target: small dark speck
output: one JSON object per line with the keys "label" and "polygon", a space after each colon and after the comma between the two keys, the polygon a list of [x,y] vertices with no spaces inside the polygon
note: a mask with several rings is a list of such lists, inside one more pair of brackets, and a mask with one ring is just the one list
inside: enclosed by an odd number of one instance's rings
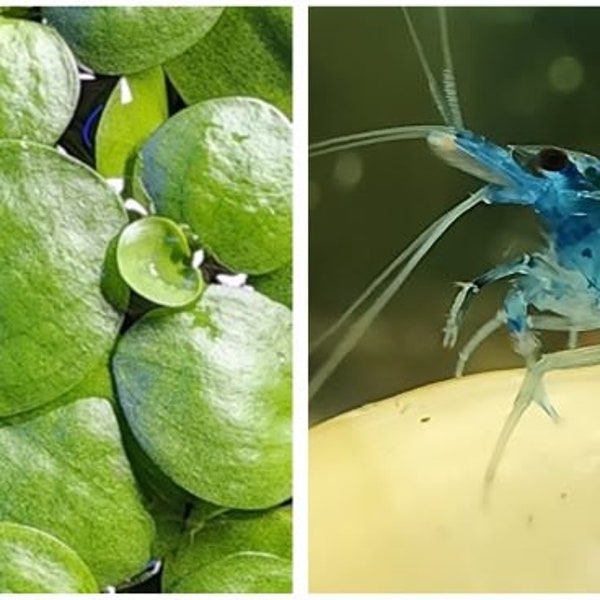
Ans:
{"label": "small dark speck", "polygon": [[568,496],[569,495],[565,492],[563,492],[560,494],[560,498],[563,500],[565,500]]}
{"label": "small dark speck", "polygon": [[233,133],[232,137],[235,142],[239,143],[243,142],[249,138],[250,136],[248,135]]}
{"label": "small dark speck", "polygon": [[527,518],[527,524],[529,527],[532,526],[534,519],[533,514],[529,514]]}
{"label": "small dark speck", "polygon": [[582,256],[591,259],[593,255],[591,248],[587,247],[588,248],[583,249],[581,253]]}
{"label": "small dark speck", "polygon": [[425,423],[430,421],[431,417],[427,416],[423,417],[420,420],[421,423]]}

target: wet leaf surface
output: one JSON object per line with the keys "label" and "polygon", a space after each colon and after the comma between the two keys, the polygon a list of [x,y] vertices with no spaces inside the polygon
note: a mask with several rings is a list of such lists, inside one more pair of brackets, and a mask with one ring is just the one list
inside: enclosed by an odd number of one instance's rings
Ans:
{"label": "wet leaf surface", "polygon": [[257,290],[274,300],[283,304],[291,309],[293,293],[292,284],[292,264],[291,262],[271,272],[250,278],[249,284]]}
{"label": "wet leaf surface", "polygon": [[192,106],[178,113],[155,132],[141,150],[138,177],[144,190],[154,202],[158,213],[187,224],[199,235],[201,242],[221,263],[235,272],[266,273],[290,261],[291,255],[292,170],[291,157],[291,125],[284,115],[272,106],[257,99],[242,97],[211,99]]}
{"label": "wet leaf surface", "polygon": [[165,561],[164,583],[167,591],[182,593],[210,591],[220,593],[291,592],[291,510],[290,506],[264,512],[251,512],[231,511],[199,524],[183,537],[177,551]]}
{"label": "wet leaf surface", "polygon": [[56,538],[38,530],[15,523],[1,522],[0,527],[0,593],[98,593],[99,588],[87,566],[75,552]]}
{"label": "wet leaf surface", "polygon": [[150,546],[154,533],[153,523],[143,507],[122,445],[118,426],[110,403],[103,399],[82,399],[70,404],[11,422],[3,421],[0,427],[0,455],[4,457],[0,477],[0,519],[22,523],[50,533],[74,549],[91,569],[101,586],[115,584],[142,569],[149,558]]}
{"label": "wet leaf surface", "polygon": [[292,12],[290,7],[231,7],[226,10],[219,21],[208,34],[183,54],[168,62],[165,67],[169,77],[185,101],[190,105],[210,98],[237,95],[245,95],[260,98],[275,105],[290,117],[291,111],[292,46],[291,41]]}
{"label": "wet leaf surface", "polygon": [[133,222],[124,229],[119,238],[117,249],[117,263],[122,277],[133,290],[146,299],[163,306],[180,307],[190,304],[199,296],[203,289],[204,285],[200,272],[190,266],[191,252],[185,235],[175,223],[163,217],[150,216]]}
{"label": "wet leaf surface", "polygon": [[136,73],[160,64],[184,51],[208,32],[218,19],[223,9],[216,7],[151,7],[145,6],[73,7],[44,7],[43,14],[67,41],[82,63],[95,71],[105,74],[125,74]]}
{"label": "wet leaf surface", "polygon": [[120,200],[93,171],[47,147],[31,143],[2,141],[0,145],[0,213],[2,225],[0,240],[0,329],[2,333],[2,359],[0,363],[0,417],[21,412],[46,403],[74,387],[112,346],[116,338],[121,318],[101,295],[100,280],[107,245],[125,223],[125,215]]}
{"label": "wet leaf surface", "polygon": [[69,48],[64,41],[52,28],[34,22],[0,17],[0,138],[25,139],[43,143],[52,144],[58,140],[73,116],[79,95],[79,81],[75,60]]}
{"label": "wet leaf surface", "polygon": [[284,501],[291,493],[291,314],[288,309],[251,290],[212,285],[208,287],[192,310],[169,314],[164,309],[149,314],[130,329],[119,342],[113,361],[113,371],[120,401],[131,429],[144,450],[169,477],[193,494],[216,504],[247,509],[268,507]]}

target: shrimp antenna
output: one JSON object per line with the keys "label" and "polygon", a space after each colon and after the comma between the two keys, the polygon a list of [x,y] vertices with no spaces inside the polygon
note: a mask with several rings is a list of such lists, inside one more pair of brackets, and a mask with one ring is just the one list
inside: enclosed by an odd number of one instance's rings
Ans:
{"label": "shrimp antenna", "polygon": [[449,38],[448,19],[447,12],[445,7],[438,7],[438,13],[441,36],[441,42],[444,66],[443,75],[443,79],[444,91],[447,105],[452,117],[452,123],[458,129],[464,129],[464,122],[462,117],[458,95],[455,73],[453,64]]}
{"label": "shrimp antenna", "polygon": [[309,145],[309,157],[315,157],[351,149],[393,141],[412,139],[423,139],[427,138],[429,134],[435,131],[449,132],[453,131],[451,128],[439,125],[416,125],[412,126],[400,126],[368,131],[332,138]]}
{"label": "shrimp antenna", "polygon": [[[345,357],[353,348],[373,322],[393,297],[412,272],[431,248],[456,220],[475,206],[484,200],[489,186],[485,186],[473,194],[468,198],[442,215],[433,225],[428,228],[427,235],[423,234],[409,247],[414,250],[404,266],[393,278],[364,312],[349,328],[327,359],[311,379],[309,383],[309,398],[312,399]],[[377,282],[383,278],[383,273],[377,279]],[[384,272],[387,276],[389,267]],[[417,243],[422,241],[416,249]],[[373,287],[369,286],[368,291]]]}
{"label": "shrimp antenna", "polygon": [[413,44],[418,56],[419,61],[425,75],[432,98],[440,114],[446,125],[450,126],[454,125],[452,118],[452,114],[445,97],[442,92],[439,84],[433,73],[425,54],[421,41],[417,33],[407,8],[401,7],[406,21]]}

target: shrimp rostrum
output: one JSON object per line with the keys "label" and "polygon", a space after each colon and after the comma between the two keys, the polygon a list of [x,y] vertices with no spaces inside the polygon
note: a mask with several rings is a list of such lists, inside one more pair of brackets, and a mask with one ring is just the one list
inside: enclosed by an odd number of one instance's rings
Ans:
{"label": "shrimp rostrum", "polygon": [[[457,375],[461,375],[466,361],[475,348],[496,329],[506,327],[511,337],[515,350],[524,360],[526,374],[512,408],[501,430],[484,478],[486,491],[490,487],[511,434],[529,405],[536,404],[553,420],[560,418],[544,391],[543,376],[548,371],[596,364],[600,363],[600,346],[575,348],[577,332],[600,328],[600,160],[593,156],[556,147],[525,145],[500,146],[466,129],[463,124],[452,70],[445,15],[441,9],[440,20],[445,67],[443,92],[431,71],[409,16],[405,11],[408,27],[439,112],[446,122],[446,126],[408,126],[351,135],[316,144],[312,147],[314,155],[400,139],[424,138],[435,155],[450,165],[483,180],[484,186],[433,223],[380,274],[338,320],[314,344],[319,347],[329,337],[337,335],[339,340],[310,381],[311,398],[321,386],[408,277],[419,262],[444,232],[463,214],[478,204],[509,204],[526,206],[534,211],[544,235],[542,248],[488,269],[470,282],[461,284],[450,310],[444,333],[444,344],[450,348],[456,344],[462,320],[471,302],[487,285],[500,280],[508,280],[508,289],[498,313],[478,331],[459,354]],[[544,330],[569,332],[570,347],[566,350],[544,355],[537,334]]]}

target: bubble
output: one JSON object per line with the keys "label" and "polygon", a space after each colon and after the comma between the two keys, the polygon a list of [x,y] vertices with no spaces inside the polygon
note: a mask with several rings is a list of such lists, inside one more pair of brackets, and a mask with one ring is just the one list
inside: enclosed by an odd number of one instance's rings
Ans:
{"label": "bubble", "polygon": [[357,153],[351,152],[342,153],[337,159],[332,174],[334,184],[339,188],[344,190],[348,190],[356,187],[361,180],[363,175],[363,163],[361,158]]}
{"label": "bubble", "polygon": [[569,55],[563,55],[553,60],[548,69],[548,79],[553,89],[560,93],[570,93],[579,88],[583,81],[584,74],[584,70],[582,65],[578,59]]}

